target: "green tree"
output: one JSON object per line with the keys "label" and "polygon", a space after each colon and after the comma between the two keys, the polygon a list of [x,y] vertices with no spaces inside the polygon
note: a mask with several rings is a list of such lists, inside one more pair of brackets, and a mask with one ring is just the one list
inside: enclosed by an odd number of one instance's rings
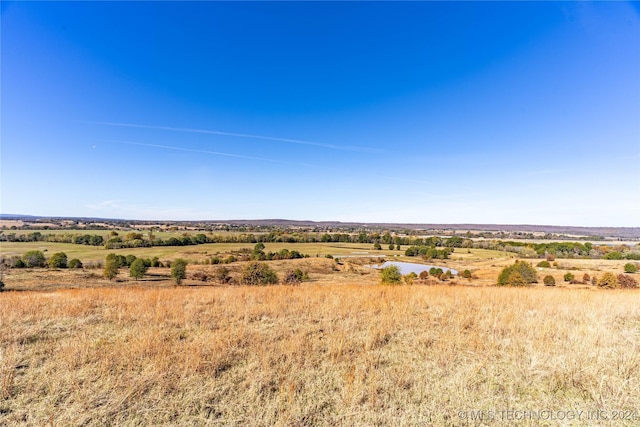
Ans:
{"label": "green tree", "polygon": [[66,253],[60,252],[52,255],[49,260],[48,263],[49,268],[67,268],[67,262],[68,262]]}
{"label": "green tree", "polygon": [[381,270],[381,280],[383,284],[398,284],[402,282],[402,276],[398,267],[394,265],[386,267]]}
{"label": "green tree", "polygon": [[77,268],[83,268],[83,264],[82,263],[79,259],[75,258],[68,261],[68,268],[74,269]]}
{"label": "green tree", "polygon": [[534,267],[532,267],[529,263],[522,261],[517,261],[511,266],[505,267],[500,274],[498,278],[498,285],[512,285],[515,283],[519,282],[520,278],[512,273],[517,272],[524,282],[526,284],[537,283],[537,273]]}
{"label": "green tree", "polygon": [[171,276],[177,285],[181,285],[183,280],[186,279],[186,268],[188,264],[187,260],[181,259],[175,259],[171,264]]}
{"label": "green tree", "polygon": [[632,263],[628,263],[624,265],[624,272],[632,274],[637,272],[638,270],[637,266],[634,264]]}
{"label": "green tree", "polygon": [[132,264],[137,258],[135,255],[130,254],[126,256],[125,259],[126,260],[124,266],[130,267]]}
{"label": "green tree", "polygon": [[102,236],[98,235],[94,235],[90,237],[89,244],[93,246],[101,246],[104,244],[104,240]]}
{"label": "green tree", "polygon": [[440,268],[435,267],[431,267],[428,272],[430,276],[438,277],[443,274],[443,270]]}
{"label": "green tree", "polygon": [[276,274],[266,263],[254,261],[245,266],[241,274],[240,283],[247,285],[259,285],[278,284],[278,278]]}
{"label": "green tree", "polygon": [[575,276],[572,273],[568,272],[564,275],[564,280],[565,282],[569,282],[573,280],[574,280]]}
{"label": "green tree", "polygon": [[[107,256],[105,262],[103,274],[105,278],[109,280],[113,280],[117,275],[120,267],[117,256]],[[114,255],[113,253],[109,255]]]}
{"label": "green tree", "polygon": [[467,269],[463,271],[462,277],[467,279],[470,280],[472,279],[472,274],[470,270]]}
{"label": "green tree", "polygon": [[34,267],[45,267],[46,263],[46,259],[42,251],[36,250],[26,252],[23,256],[22,259],[25,264],[25,266],[29,268]]}
{"label": "green tree", "polygon": [[548,275],[543,278],[543,282],[545,286],[555,286],[556,282],[554,277],[550,275]]}
{"label": "green tree", "polygon": [[375,242],[377,243],[374,243],[374,250],[381,250],[382,248],[379,242]]}
{"label": "green tree", "polygon": [[537,267],[546,268],[551,268],[551,264],[547,261],[542,261],[537,264]]}
{"label": "green tree", "polygon": [[105,263],[110,261],[119,268],[126,266],[126,259],[124,256],[113,253],[111,253],[107,255]]}
{"label": "green tree", "polygon": [[132,262],[129,268],[130,273],[130,277],[132,277],[136,280],[143,278],[146,273],[148,268],[147,265],[143,259],[138,258]]}

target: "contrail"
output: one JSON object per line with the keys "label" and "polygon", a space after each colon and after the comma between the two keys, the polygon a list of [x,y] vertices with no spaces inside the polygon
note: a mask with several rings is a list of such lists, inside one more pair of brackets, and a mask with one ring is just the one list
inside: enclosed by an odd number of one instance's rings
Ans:
{"label": "contrail", "polygon": [[203,150],[190,149],[179,147],[145,143],[136,142],[119,140],[108,140],[108,142],[112,142],[124,144],[141,146],[165,149],[180,151],[197,153],[221,156],[238,158],[262,161],[272,162],[274,163],[291,164],[308,167],[313,167],[313,165],[302,163],[292,163],[274,159],[264,158],[237,154]]}
{"label": "contrail", "polygon": [[178,132],[196,133],[227,136],[258,139],[272,141],[291,143],[295,144],[313,146],[346,151],[369,152],[380,152],[380,150],[367,147],[347,146],[343,146],[292,139],[258,135],[246,134],[203,129],[185,128],[161,126],[111,122],[89,121],[88,123],[112,126],[140,128],[162,130]]}

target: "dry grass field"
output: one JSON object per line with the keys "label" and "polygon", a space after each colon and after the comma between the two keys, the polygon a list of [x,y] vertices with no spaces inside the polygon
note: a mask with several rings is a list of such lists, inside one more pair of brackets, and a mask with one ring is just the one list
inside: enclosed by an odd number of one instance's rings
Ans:
{"label": "dry grass field", "polygon": [[[637,412],[640,408],[640,293],[633,291],[608,291],[576,289],[362,285],[355,281],[351,284],[254,287],[100,288],[44,292],[20,291],[0,293],[0,425],[100,425],[203,425],[257,426],[350,425],[638,425]],[[627,420],[604,420],[622,409]],[[499,411],[533,411],[525,419],[523,413]],[[484,421],[471,420],[480,413]]]}

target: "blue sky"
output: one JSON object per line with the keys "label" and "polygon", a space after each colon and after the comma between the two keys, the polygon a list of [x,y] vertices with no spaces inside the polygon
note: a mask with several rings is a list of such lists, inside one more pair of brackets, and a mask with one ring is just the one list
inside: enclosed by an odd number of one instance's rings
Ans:
{"label": "blue sky", "polygon": [[41,3],[3,1],[1,44],[1,212],[39,215],[112,217],[134,219],[248,219],[271,218],[381,222],[545,224],[597,226],[640,226],[640,6],[627,2],[457,2],[365,3],[97,2]]}

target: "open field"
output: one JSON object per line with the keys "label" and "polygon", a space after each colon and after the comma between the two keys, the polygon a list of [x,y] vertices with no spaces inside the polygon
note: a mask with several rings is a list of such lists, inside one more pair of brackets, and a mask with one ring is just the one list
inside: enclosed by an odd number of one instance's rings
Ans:
{"label": "open field", "polygon": [[[517,255],[507,252],[482,249],[456,248],[448,260],[423,261],[420,257],[406,257],[403,250],[373,250],[371,244],[346,243],[266,243],[265,252],[277,252],[283,249],[296,250],[311,257],[305,260],[269,261],[279,274],[300,266],[309,270],[312,281],[324,284],[343,283],[346,274],[359,274],[366,283],[377,283],[378,276],[349,258],[345,258],[345,266],[333,268],[334,262],[326,259],[324,255],[355,257],[384,256],[388,259],[436,265],[455,269],[461,272],[467,269],[473,273],[474,279],[470,282],[458,280],[469,285],[494,285],[501,269],[513,263]],[[161,246],[146,248],[109,249],[83,245],[46,242],[0,242],[0,256],[20,256],[30,250],[41,250],[48,257],[57,252],[65,252],[69,259],[78,258],[84,263],[103,261],[109,253],[148,258],[157,257],[162,261],[184,258],[191,262],[188,270],[192,273],[199,271],[212,276],[217,266],[203,264],[215,256],[225,257],[233,251],[253,248],[251,243],[216,243],[187,246]],[[3,279],[8,289],[33,290],[44,289],[97,287],[114,286],[113,282],[102,279],[102,269],[88,269],[83,270],[9,269],[4,272]],[[605,272],[622,273],[625,260],[581,259],[557,259],[558,267],[538,268],[540,283],[545,275],[552,275],[560,286],[564,284],[563,276],[570,271],[580,281],[585,274],[599,277]],[[136,285],[155,286],[171,286],[169,269],[152,269],[149,276]],[[122,269],[116,285],[126,285],[135,283],[128,276],[128,270]],[[225,265],[238,275],[245,263],[237,262]],[[535,266],[541,259],[525,259]],[[204,284],[187,280],[188,284]]]}
{"label": "open field", "polygon": [[[101,246],[90,246],[67,243],[45,242],[0,242],[0,256],[21,255],[31,250],[40,250],[49,255],[56,252],[65,252],[70,258],[78,258],[83,261],[92,261],[103,260],[109,253],[132,254],[138,257],[152,257],[156,256],[162,259],[173,259],[181,257],[195,261],[202,261],[218,253],[226,253],[246,248],[253,249],[254,243],[214,243],[185,246],[157,246],[145,248],[106,249]],[[405,247],[401,250],[374,250],[372,244],[348,243],[265,243],[265,251],[277,252],[283,249],[296,250],[301,253],[310,255],[312,257],[329,255],[338,256],[351,256],[358,255],[381,256],[404,258],[404,251]],[[457,248],[451,256],[452,260],[461,260],[472,261],[502,258],[514,258],[515,254],[502,251],[497,251],[482,249],[465,249]],[[406,258],[414,260],[417,258]]]}
{"label": "open field", "polygon": [[[497,414],[483,424],[462,419],[458,411],[483,410],[571,411],[628,410],[631,418],[640,408],[640,292],[528,288],[524,289],[433,286],[387,287],[353,284],[341,286],[218,287],[147,289],[136,288],[65,290],[50,292],[8,292],[0,295],[0,425],[452,425],[514,425],[514,418]],[[613,422],[587,418],[586,412],[570,425],[637,425],[637,418]],[[517,425],[540,425],[538,421],[519,419]],[[569,425],[565,420],[542,425]]]}

